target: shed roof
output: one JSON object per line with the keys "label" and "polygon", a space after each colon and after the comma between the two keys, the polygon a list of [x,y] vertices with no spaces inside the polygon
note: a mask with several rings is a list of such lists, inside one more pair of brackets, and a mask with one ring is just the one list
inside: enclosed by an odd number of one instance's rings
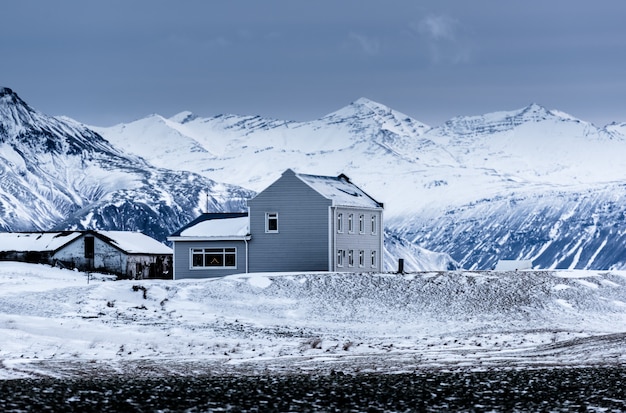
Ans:
{"label": "shed roof", "polygon": [[373,208],[383,208],[383,203],[377,201],[360,188],[350,181],[346,175],[342,174],[336,177],[332,176],[324,176],[295,173],[289,169],[285,173],[293,173],[301,180],[325,198],[331,200],[334,206],[343,206]]}
{"label": "shed roof", "polygon": [[119,231],[87,230],[85,231],[34,232],[13,232],[0,233],[0,251],[9,252],[48,252],[53,253],[61,249],[85,234],[91,234],[105,240],[118,249],[128,254],[154,254],[163,255],[172,254],[172,249],[158,241],[140,232]]}
{"label": "shed roof", "polygon": [[0,251],[5,252],[52,252],[56,251],[65,245],[81,236],[81,233],[77,231],[61,231],[57,232],[0,232]]}
{"label": "shed roof", "polygon": [[165,255],[173,253],[171,248],[156,240],[140,232],[120,231],[106,231],[98,230],[93,232],[109,239],[112,245],[129,254],[152,254]]}

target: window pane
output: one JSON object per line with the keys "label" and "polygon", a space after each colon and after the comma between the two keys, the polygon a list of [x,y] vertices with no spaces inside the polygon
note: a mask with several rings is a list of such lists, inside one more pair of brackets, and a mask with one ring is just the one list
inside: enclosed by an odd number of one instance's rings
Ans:
{"label": "window pane", "polygon": [[205,265],[208,267],[223,266],[223,254],[222,254],[209,253],[205,254]]}
{"label": "window pane", "polygon": [[195,267],[200,267],[204,266],[203,263],[203,254],[194,252],[196,251],[195,249],[192,255],[192,266]]}
{"label": "window pane", "polygon": [[230,253],[225,255],[225,266],[230,267],[235,267],[236,265],[236,256],[234,253]]}

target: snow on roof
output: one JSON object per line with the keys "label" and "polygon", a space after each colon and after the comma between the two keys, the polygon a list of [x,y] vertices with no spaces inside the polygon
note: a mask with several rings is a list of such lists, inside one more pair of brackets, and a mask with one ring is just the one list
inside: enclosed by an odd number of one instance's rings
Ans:
{"label": "snow on roof", "polygon": [[27,251],[32,252],[50,252],[55,251],[64,245],[80,237],[81,232],[65,231],[60,232],[47,232],[17,233],[6,232],[0,233],[0,251],[8,252],[10,251],[23,252]]}
{"label": "snow on roof", "polygon": [[348,177],[343,174],[337,177],[300,174],[294,174],[301,180],[312,188],[321,195],[333,202],[333,205],[372,208],[382,208],[383,204],[375,200],[358,187],[351,182]]}
{"label": "snow on roof", "polygon": [[186,236],[199,237],[206,236],[217,237],[240,236],[242,237],[248,234],[248,217],[239,217],[237,218],[214,219],[201,222],[182,231],[180,236]]}
{"label": "snow on roof", "polygon": [[140,232],[118,231],[75,231],[20,233],[0,233],[0,251],[33,252],[54,252],[88,232],[92,232],[108,239],[112,245],[129,254],[172,254],[172,249],[152,238]]}
{"label": "snow on roof", "polygon": [[241,238],[246,237],[249,233],[249,218],[247,213],[206,213],[201,215],[193,221],[176,232],[170,238],[180,237],[209,238],[213,239],[228,238]]}
{"label": "snow on roof", "polygon": [[112,244],[122,250],[130,254],[173,254],[172,249],[153,238],[150,237],[140,232],[120,231],[101,231],[93,231],[111,240]]}

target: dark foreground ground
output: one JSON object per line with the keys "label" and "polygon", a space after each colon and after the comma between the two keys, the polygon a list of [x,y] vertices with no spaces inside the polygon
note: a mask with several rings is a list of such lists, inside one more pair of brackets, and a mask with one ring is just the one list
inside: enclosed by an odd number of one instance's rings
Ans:
{"label": "dark foreground ground", "polygon": [[306,374],[271,374],[234,376],[152,377],[147,378],[119,376],[109,378],[25,379],[0,381],[0,412],[213,412],[226,411],[239,412],[286,411],[301,412],[388,412],[435,411],[626,411],[626,366],[603,367],[497,369],[482,371],[461,370],[457,371],[420,370],[410,373],[387,374],[369,373],[346,374],[333,372],[324,375]]}

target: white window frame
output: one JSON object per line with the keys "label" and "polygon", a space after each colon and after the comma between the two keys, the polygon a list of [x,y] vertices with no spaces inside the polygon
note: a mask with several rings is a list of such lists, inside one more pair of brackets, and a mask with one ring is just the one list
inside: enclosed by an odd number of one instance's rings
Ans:
{"label": "white window frame", "polygon": [[[190,248],[189,251],[190,257],[189,264],[190,270],[209,270],[232,269],[237,269],[237,247],[200,247],[198,248]],[[222,265],[207,265],[206,258],[208,254],[221,255],[221,259]],[[194,255],[201,255],[202,259],[202,265],[194,265]],[[227,265],[227,256],[232,256],[234,259],[234,265]]]}
{"label": "white window frame", "polygon": [[[268,233],[277,233],[279,232],[278,219],[278,213],[276,212],[266,212],[265,215],[265,232]],[[276,224],[276,229],[270,229],[270,222],[271,220],[275,220]]]}
{"label": "white window frame", "polygon": [[372,215],[371,218],[371,233],[372,235],[376,235],[377,234],[378,226],[378,222],[377,215]]}
{"label": "white window frame", "polygon": [[339,233],[343,233],[343,213],[338,213],[337,216],[337,232]]}
{"label": "white window frame", "polygon": [[348,253],[348,267],[354,267],[354,250],[349,250]]}
{"label": "white window frame", "polygon": [[371,253],[371,266],[372,268],[376,268],[377,266],[377,252],[376,250],[372,250]]}
{"label": "white window frame", "polygon": [[359,250],[359,267],[364,267],[364,250]]}
{"label": "white window frame", "polygon": [[354,214],[352,213],[351,212],[348,216],[348,233],[354,233]]}
{"label": "white window frame", "polygon": [[337,267],[342,267],[344,266],[343,259],[345,252],[344,250],[340,249],[338,250],[337,251]]}
{"label": "white window frame", "polygon": [[362,234],[364,233],[364,214],[360,214],[359,217],[359,233]]}

